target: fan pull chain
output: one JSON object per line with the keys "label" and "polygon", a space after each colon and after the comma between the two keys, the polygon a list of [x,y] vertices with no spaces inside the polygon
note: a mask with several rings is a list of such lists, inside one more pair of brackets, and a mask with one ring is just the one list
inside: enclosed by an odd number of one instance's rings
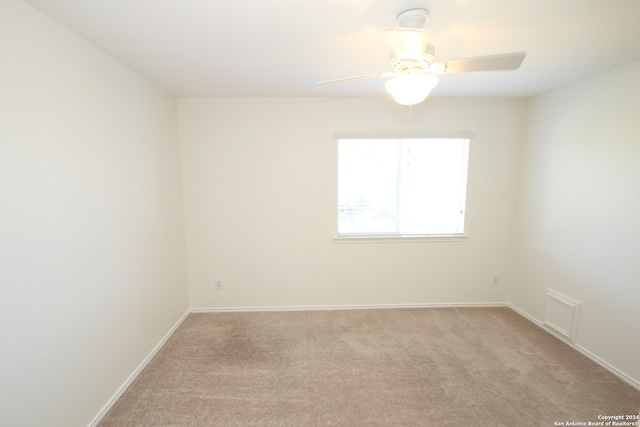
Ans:
{"label": "fan pull chain", "polygon": [[408,127],[409,139],[413,138],[412,137],[412,108],[413,104],[409,104],[409,122]]}

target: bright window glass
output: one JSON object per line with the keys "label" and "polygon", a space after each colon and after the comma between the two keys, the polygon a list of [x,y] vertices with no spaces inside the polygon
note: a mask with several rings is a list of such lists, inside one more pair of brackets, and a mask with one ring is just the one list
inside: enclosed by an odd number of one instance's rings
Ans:
{"label": "bright window glass", "polygon": [[382,237],[464,235],[469,140],[461,138],[413,138],[407,139],[347,138],[338,140],[338,237],[370,235]]}

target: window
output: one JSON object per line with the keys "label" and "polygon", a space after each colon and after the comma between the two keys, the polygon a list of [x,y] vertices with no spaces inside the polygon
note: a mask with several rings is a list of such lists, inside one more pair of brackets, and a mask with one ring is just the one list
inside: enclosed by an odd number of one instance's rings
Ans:
{"label": "window", "polygon": [[464,236],[464,229],[469,139],[459,138],[338,138],[338,238],[382,237]]}

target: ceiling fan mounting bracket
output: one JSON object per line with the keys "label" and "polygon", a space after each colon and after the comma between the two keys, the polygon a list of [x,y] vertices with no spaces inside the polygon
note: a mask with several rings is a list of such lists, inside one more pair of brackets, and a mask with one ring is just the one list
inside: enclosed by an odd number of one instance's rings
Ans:
{"label": "ceiling fan mounting bracket", "polygon": [[422,8],[414,8],[401,12],[396,18],[396,23],[397,27],[402,28],[418,29],[428,22],[429,18],[429,10]]}

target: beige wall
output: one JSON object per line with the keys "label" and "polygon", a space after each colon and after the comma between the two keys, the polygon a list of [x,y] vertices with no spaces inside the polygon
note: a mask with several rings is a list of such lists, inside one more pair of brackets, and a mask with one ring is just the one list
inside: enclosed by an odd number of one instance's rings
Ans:
{"label": "beige wall", "polygon": [[[336,230],[336,151],[335,132],[407,132],[409,125],[408,109],[385,99],[349,99],[343,100],[278,98],[268,99],[231,98],[227,99],[182,99],[178,101],[188,249],[190,303],[193,308],[281,307],[506,302],[506,286],[491,286],[492,278],[505,272],[514,216],[516,183],[524,116],[524,100],[432,99],[413,108],[412,132],[438,135],[471,134],[466,242],[418,242],[342,244],[333,241]],[[215,279],[223,280],[224,291],[214,290]]]}
{"label": "beige wall", "polygon": [[0,1],[0,222],[0,424],[10,426],[83,426],[89,423],[187,309],[186,266],[175,101],[136,74],[19,0]]}
{"label": "beige wall", "polygon": [[533,98],[529,103],[527,141],[523,157],[514,263],[514,277],[510,300],[519,308],[539,320],[543,319],[546,288],[552,288],[582,302],[576,344],[617,369],[638,384],[640,380],[640,323],[638,319],[638,304],[640,300],[640,105],[640,61],[630,64]]}

